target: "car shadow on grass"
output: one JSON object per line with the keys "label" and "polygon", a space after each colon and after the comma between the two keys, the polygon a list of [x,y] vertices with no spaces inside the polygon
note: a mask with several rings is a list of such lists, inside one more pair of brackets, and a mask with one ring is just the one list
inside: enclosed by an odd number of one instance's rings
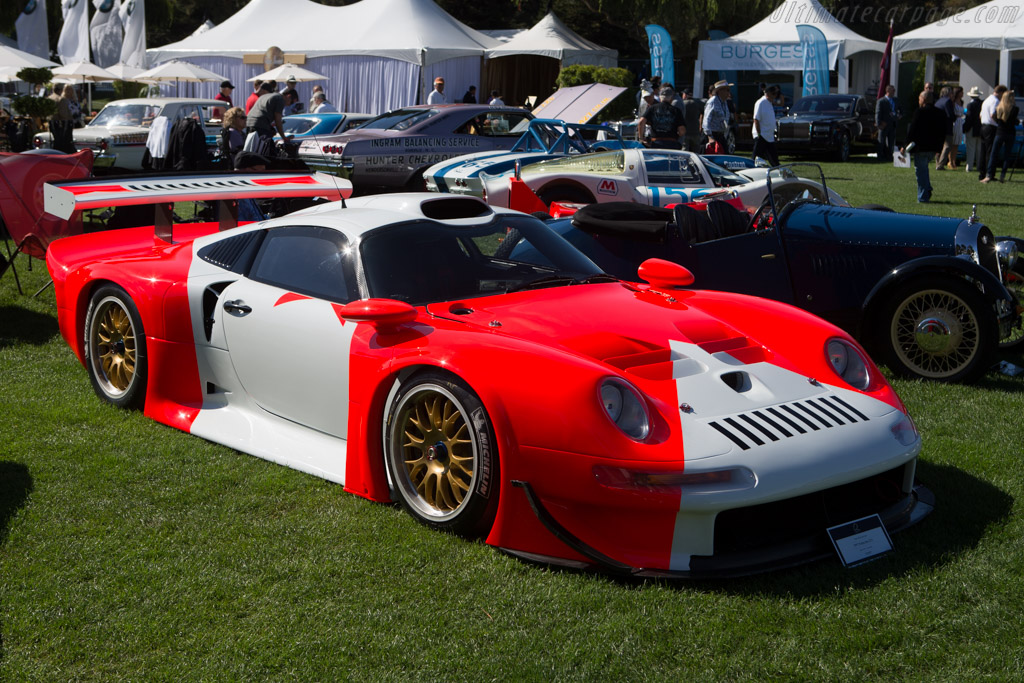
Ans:
{"label": "car shadow on grass", "polygon": [[56,318],[52,315],[40,313],[16,306],[5,305],[0,307],[0,348],[4,348],[21,343],[26,343],[34,345],[41,345],[46,343],[60,332]]}
{"label": "car shadow on grass", "polygon": [[[27,467],[20,463],[5,461],[0,461],[0,549],[7,540],[9,523],[19,509],[23,507],[33,489],[33,482]],[[2,624],[0,624],[0,661],[4,660],[4,646]]]}

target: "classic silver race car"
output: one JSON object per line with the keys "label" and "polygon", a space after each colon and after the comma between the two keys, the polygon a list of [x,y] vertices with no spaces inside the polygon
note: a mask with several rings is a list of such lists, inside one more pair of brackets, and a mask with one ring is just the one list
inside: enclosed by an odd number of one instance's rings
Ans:
{"label": "classic silver race car", "polygon": [[[219,124],[210,124],[214,110],[220,111],[224,110],[224,103],[211,99],[181,98],[137,98],[118,100],[107,104],[92,121],[83,128],[73,130],[73,137],[76,150],[91,149],[94,154],[94,168],[116,167],[127,170],[142,170],[142,163],[151,124],[159,116],[166,116],[172,123],[176,120],[193,116],[204,126],[208,137],[217,135],[220,131]],[[39,149],[52,147],[52,138],[50,132],[41,132],[34,137],[34,146]]]}

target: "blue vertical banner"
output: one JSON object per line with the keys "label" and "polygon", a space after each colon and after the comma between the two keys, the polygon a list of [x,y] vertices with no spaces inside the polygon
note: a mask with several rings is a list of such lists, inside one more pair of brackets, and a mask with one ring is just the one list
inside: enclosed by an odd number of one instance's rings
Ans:
{"label": "blue vertical banner", "polygon": [[803,54],[803,85],[802,96],[825,94],[829,92],[828,46],[824,35],[820,29],[812,25],[800,24],[797,29]]}
{"label": "blue vertical banner", "polygon": [[674,63],[672,42],[667,30],[660,26],[652,24],[645,26],[649,41],[650,57],[652,67],[651,76],[660,76],[663,83],[669,83],[675,85],[674,74]]}

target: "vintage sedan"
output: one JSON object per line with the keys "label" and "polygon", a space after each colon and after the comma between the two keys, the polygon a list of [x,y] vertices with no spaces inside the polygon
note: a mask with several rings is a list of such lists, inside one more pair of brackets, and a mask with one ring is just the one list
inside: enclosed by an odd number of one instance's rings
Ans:
{"label": "vintage sedan", "polygon": [[283,117],[284,130],[289,136],[293,136],[295,142],[300,142],[306,138],[317,138],[321,136],[345,132],[355,128],[373,118],[373,115],[356,113],[340,112],[294,114]]}
{"label": "vintage sedan", "polygon": [[[192,117],[202,123],[206,129],[208,144],[215,146],[220,130],[219,122],[210,123],[215,110],[222,111],[225,103],[210,99],[198,99],[157,97],[117,100],[106,105],[88,125],[73,132],[76,150],[93,149],[95,168],[115,168],[135,171],[143,169],[143,158],[151,124],[157,116],[166,116],[172,123],[178,119]],[[34,143],[37,148],[50,147],[53,141],[49,132],[35,135]]]}
{"label": "vintage sedan", "polygon": [[[848,331],[900,375],[960,383],[975,380],[990,368],[999,345],[1008,348],[1022,344],[1019,291],[1024,271],[1016,260],[1024,240],[993,237],[991,230],[974,217],[962,219],[921,216],[835,206],[820,189],[826,183],[816,164],[796,164],[773,169],[768,177],[769,198],[753,217],[722,202],[712,201],[703,212],[682,205],[671,211],[626,204],[593,205],[552,226],[606,271],[626,279],[636,279],[638,266],[651,257],[665,258],[691,269],[702,287],[757,295],[800,306]],[[526,247],[507,247],[514,259]]]}
{"label": "vintage sedan", "polygon": [[511,107],[496,107],[454,104],[412,106],[389,112],[367,121],[354,131],[302,141],[298,153],[299,157],[309,168],[335,174],[349,179],[357,189],[423,189],[422,173],[431,165],[446,159],[468,153],[496,149],[508,149],[519,139],[533,116],[525,110]]}
{"label": "vintage sedan", "polygon": [[[693,278],[681,267],[658,260],[644,265],[642,286],[610,277],[533,216],[489,207],[478,199],[413,193],[370,196],[317,206],[288,216],[218,232],[215,224],[112,231],[60,239],[48,251],[61,332],[84,366],[100,398],[218,443],[343,484],[346,491],[376,501],[395,501],[426,526],[478,537],[521,558],[635,575],[710,576],[750,573],[833,554],[826,528],[869,517],[893,532],[913,524],[932,510],[932,495],[914,479],[921,438],[899,398],[856,342],[839,329],[794,307],[742,295],[676,289]],[[60,212],[105,201],[138,202],[143,192],[163,206],[171,195],[233,198],[259,178],[226,176],[221,187],[205,178],[152,179],[127,187],[67,183],[49,191]],[[503,239],[512,230],[536,255],[527,261],[502,255]],[[306,181],[281,179],[282,188],[303,188]]]}
{"label": "vintage sedan", "polygon": [[[628,201],[658,207],[689,202],[708,195],[730,195],[738,197],[744,206],[756,211],[767,195],[766,168],[747,168],[730,170],[688,151],[630,148],[559,157],[522,166],[519,170],[521,180],[547,205],[557,202],[588,204]],[[510,185],[516,170],[500,167],[493,175],[483,172],[467,178],[462,185],[446,184],[447,192],[479,196],[493,206],[510,207]],[[832,202],[838,205],[849,205],[837,193],[828,190]],[[441,190],[432,175],[426,174],[428,189]]]}
{"label": "vintage sedan", "polygon": [[826,94],[803,97],[794,104],[787,115],[778,119],[776,126],[776,143],[778,152],[788,154],[833,153],[837,160],[846,162],[854,147],[859,145],[866,151],[874,151],[877,147],[873,105],[864,96],[849,94]]}

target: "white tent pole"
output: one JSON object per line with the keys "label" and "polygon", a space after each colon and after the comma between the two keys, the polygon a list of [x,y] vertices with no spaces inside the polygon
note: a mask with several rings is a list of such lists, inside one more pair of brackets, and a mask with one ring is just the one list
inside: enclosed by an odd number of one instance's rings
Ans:
{"label": "white tent pole", "polygon": [[699,44],[698,51],[698,56],[694,65],[694,73],[693,78],[694,82],[693,89],[693,97],[698,99],[703,98],[704,94],[703,78],[702,49]]}
{"label": "white tent pole", "polygon": [[930,52],[926,54],[925,71],[925,82],[934,82],[935,54]]}
{"label": "white tent pole", "polygon": [[1009,86],[1010,81],[1011,59],[1010,50],[1006,49],[1002,49],[999,53],[999,83]]}
{"label": "white tent pole", "polygon": [[846,95],[849,91],[849,62],[845,56],[845,44],[840,42],[837,59],[837,93]]}

